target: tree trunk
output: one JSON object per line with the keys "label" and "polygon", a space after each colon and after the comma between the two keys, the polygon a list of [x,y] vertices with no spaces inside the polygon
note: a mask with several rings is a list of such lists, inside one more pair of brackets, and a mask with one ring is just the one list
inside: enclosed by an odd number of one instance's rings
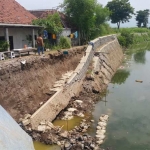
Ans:
{"label": "tree trunk", "polygon": [[121,21],[117,22],[117,26],[119,30],[120,27],[120,22]]}

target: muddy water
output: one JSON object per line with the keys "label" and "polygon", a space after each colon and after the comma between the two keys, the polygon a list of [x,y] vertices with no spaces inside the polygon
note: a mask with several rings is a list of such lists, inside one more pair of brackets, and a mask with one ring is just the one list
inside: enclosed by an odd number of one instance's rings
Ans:
{"label": "muddy water", "polygon": [[76,116],[71,120],[56,120],[52,123],[56,126],[61,126],[63,130],[69,131],[73,129],[75,126],[79,126],[80,122],[81,122],[82,118]]}
{"label": "muddy water", "polygon": [[35,150],[61,150],[59,146],[55,145],[46,145],[39,142],[34,142],[34,146]]}
{"label": "muddy water", "polygon": [[[121,70],[118,70],[108,87],[106,96],[96,105],[93,115],[94,120],[98,121],[99,116],[102,114],[109,114],[110,118],[107,127],[106,138],[104,144],[100,147],[107,148],[110,150],[149,150],[150,148],[150,90],[150,51],[142,50],[131,55],[128,60],[126,57],[126,61],[123,65]],[[96,124],[94,124],[93,129],[95,128]],[[137,79],[140,82],[136,82]],[[94,132],[89,132],[92,134]]]}

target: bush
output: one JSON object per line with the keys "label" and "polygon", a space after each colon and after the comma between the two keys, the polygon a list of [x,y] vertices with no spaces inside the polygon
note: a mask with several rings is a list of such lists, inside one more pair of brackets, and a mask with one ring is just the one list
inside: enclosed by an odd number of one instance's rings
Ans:
{"label": "bush", "polygon": [[9,45],[10,44],[6,41],[0,41],[0,52],[5,51],[8,49]]}
{"label": "bush", "polygon": [[71,46],[71,42],[67,37],[61,36],[60,39],[59,44],[58,42],[59,47],[63,48],[61,49],[66,48],[70,48]]}
{"label": "bush", "polygon": [[118,40],[120,44],[121,45],[127,48],[128,47],[130,47],[128,46],[134,43],[134,37],[132,33],[131,34],[129,30],[122,30],[121,34],[118,38]]}

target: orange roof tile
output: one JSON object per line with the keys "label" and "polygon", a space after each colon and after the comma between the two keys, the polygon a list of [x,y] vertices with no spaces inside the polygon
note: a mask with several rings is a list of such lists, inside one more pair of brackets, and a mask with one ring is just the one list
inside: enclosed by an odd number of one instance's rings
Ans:
{"label": "orange roof tile", "polygon": [[33,19],[38,19],[28,11],[17,2],[14,0],[0,0],[0,23],[15,24],[31,24]]}

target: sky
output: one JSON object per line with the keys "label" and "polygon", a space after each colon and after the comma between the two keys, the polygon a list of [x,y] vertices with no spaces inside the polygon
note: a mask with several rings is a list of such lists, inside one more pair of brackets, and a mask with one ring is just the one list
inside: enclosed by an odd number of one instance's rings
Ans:
{"label": "sky", "polygon": [[[25,8],[28,10],[47,9],[55,9],[59,4],[63,3],[63,0],[15,0],[19,3]],[[129,0],[132,7],[135,8],[135,11],[147,9],[150,9],[150,0]],[[135,16],[133,16],[129,23],[127,23],[121,24],[121,27],[135,27],[136,25]],[[112,1],[110,0],[98,0],[98,2],[104,6],[109,2],[107,1]],[[116,25],[113,25],[111,24],[112,27],[116,27]],[[149,25],[150,27],[150,24]]]}

